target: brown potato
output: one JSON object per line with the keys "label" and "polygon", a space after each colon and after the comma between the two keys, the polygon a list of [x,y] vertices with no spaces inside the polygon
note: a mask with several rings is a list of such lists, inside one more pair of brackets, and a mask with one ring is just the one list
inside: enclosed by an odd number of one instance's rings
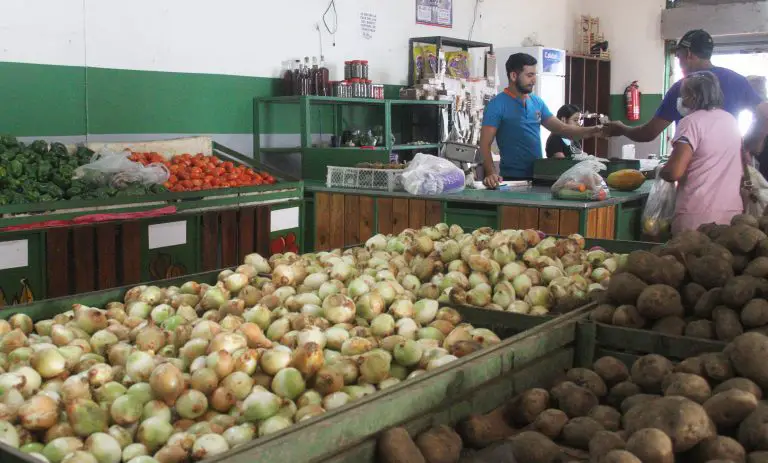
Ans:
{"label": "brown potato", "polygon": [[591,410],[588,416],[602,425],[604,429],[611,431],[617,431],[620,429],[621,419],[621,415],[619,411],[612,407],[604,405],[598,405]]}
{"label": "brown potato", "polygon": [[707,291],[705,288],[697,283],[692,282],[685,284],[681,290],[681,295],[683,304],[688,311],[692,312],[695,307],[697,303],[704,295]]}
{"label": "brown potato", "polygon": [[630,381],[623,381],[613,386],[610,390],[606,402],[613,407],[620,407],[623,401],[629,397],[642,393],[641,387]]}
{"label": "brown potato", "polygon": [[606,430],[602,430],[595,433],[589,443],[589,452],[591,461],[603,461],[601,460],[610,450],[624,449],[626,444],[623,438],[615,432]]}
{"label": "brown potato", "polygon": [[684,335],[687,336],[703,339],[715,339],[716,336],[714,324],[709,320],[699,319],[701,320],[695,320],[688,323],[685,328]]}
{"label": "brown potato", "polygon": [[562,431],[562,437],[565,443],[570,446],[579,449],[588,450],[589,446],[589,442],[596,433],[604,429],[602,425],[590,417],[583,416],[574,418],[567,422]]}
{"label": "brown potato", "polygon": [[668,435],[660,429],[652,428],[643,428],[634,432],[627,441],[625,449],[638,457],[644,463],[674,463],[675,459],[672,441]]}
{"label": "brown potato", "polygon": [[654,354],[648,354],[637,359],[633,364],[630,371],[632,381],[640,386],[645,392],[652,393],[661,393],[661,383],[664,377],[673,370],[673,365],[671,361],[660,355]]}
{"label": "brown potato", "polygon": [[768,358],[768,337],[758,333],[750,332],[739,336],[730,343],[726,349],[727,355],[731,363],[738,374],[753,381],[760,387],[764,389],[768,388],[768,362],[764,359]]}
{"label": "brown potato", "polygon": [[704,376],[710,379],[718,382],[727,380],[732,378],[734,375],[732,364],[727,355],[721,352],[716,353],[707,353],[701,355],[702,363],[704,370]]}
{"label": "brown potato", "polygon": [[506,421],[506,416],[509,412],[508,407],[504,405],[484,415],[470,415],[467,419],[460,422],[456,428],[460,435],[464,444],[468,447],[482,449],[494,443],[505,439],[516,432]]}
{"label": "brown potato", "polygon": [[694,374],[700,376],[705,376],[704,364],[703,360],[700,356],[698,357],[691,357],[686,359],[674,366],[673,371],[678,372]]}
{"label": "brown potato", "polygon": [[457,463],[461,456],[462,444],[462,440],[458,433],[455,432],[453,428],[443,425],[441,425],[420,434],[416,440],[416,444],[424,457],[427,463]]}
{"label": "brown potato", "polygon": [[739,319],[739,315],[735,311],[723,306],[716,307],[712,314],[713,323],[715,327],[716,338],[722,341],[729,342],[743,333],[743,328]]}
{"label": "brown potato", "polygon": [[640,393],[631,396],[627,398],[621,403],[620,407],[621,413],[626,413],[634,407],[638,405],[648,403],[657,399],[661,398],[662,396],[655,394],[648,394]]}
{"label": "brown potato", "polygon": [[601,463],[644,463],[631,453],[625,450],[616,449],[611,451],[607,453],[603,460],[601,460]]}
{"label": "brown potato", "polygon": [[560,384],[551,390],[551,394],[557,403],[559,408],[565,412],[569,418],[573,418],[588,415],[589,411],[599,403],[598,399],[590,390],[577,385],[569,380]]}
{"label": "brown potato", "polygon": [[648,286],[645,282],[633,274],[628,272],[622,272],[612,276],[607,289],[608,297],[615,305],[629,304],[634,305],[642,291]]}
{"label": "brown potato", "polygon": [[590,314],[590,319],[598,323],[608,324],[612,324],[613,317],[616,307],[611,304],[599,304]]}
{"label": "brown potato", "polygon": [[542,434],[534,431],[525,431],[512,438],[512,451],[516,460],[520,462],[533,463],[551,463],[560,455],[561,451],[558,445]]}
{"label": "brown potato", "polygon": [[656,320],[651,329],[653,331],[665,334],[679,336],[684,334],[687,325],[685,320],[677,316],[669,316]]}
{"label": "brown potato", "polygon": [[722,303],[721,298],[722,288],[717,287],[706,292],[696,303],[694,307],[694,315],[703,319],[711,319],[712,313],[715,307],[716,307]]}
{"label": "brown potato", "polygon": [[613,325],[639,329],[644,327],[646,323],[645,318],[640,314],[635,306],[631,305],[619,305],[614,312],[612,322]]}
{"label": "brown potato", "polygon": [[[722,287],[729,278],[733,277],[734,273],[732,267],[731,261],[725,261],[720,256],[710,255],[705,255],[699,258],[693,258],[688,266],[689,273],[692,280],[697,283],[708,289]],[[697,315],[700,316],[697,310]]]}
{"label": "brown potato", "polygon": [[717,393],[704,403],[704,407],[707,413],[720,429],[725,429],[740,424],[751,413],[757,408],[758,400],[752,393],[744,391],[740,389],[730,389]]}
{"label": "brown potato", "polygon": [[707,381],[701,376],[685,373],[671,373],[666,376],[662,383],[663,395],[668,396],[681,396],[686,397],[700,404],[708,400],[711,396],[711,389]]}
{"label": "brown potato", "polygon": [[674,287],[662,284],[653,284],[644,289],[638,298],[636,306],[639,313],[645,318],[654,320],[669,316],[674,316],[681,317],[685,314],[680,295]]}
{"label": "brown potato", "polygon": [[550,397],[548,390],[537,388],[533,388],[525,391],[513,400],[509,408],[509,415],[513,422],[520,426],[525,426],[533,422],[537,416],[549,407]]}
{"label": "brown potato", "polygon": [[[670,396],[649,401],[641,406],[636,406],[627,411],[623,419],[624,428],[630,436],[627,448],[634,453],[634,447],[630,447],[629,443],[633,441],[632,437],[641,429],[655,427],[668,436],[672,441],[674,452],[683,452],[691,449],[701,441],[712,438],[716,435],[715,426],[702,406],[686,398],[678,396]],[[658,444],[655,448],[661,448]]]}
{"label": "brown potato", "polygon": [[747,463],[768,463],[768,451],[757,451],[748,454],[747,459]]}
{"label": "brown potato", "polygon": [[384,432],[378,441],[378,461],[385,463],[426,463],[424,458],[413,440],[404,428],[396,427],[398,428],[392,428]]}
{"label": "brown potato", "polygon": [[713,395],[731,389],[739,389],[752,394],[760,401],[762,398],[762,390],[752,381],[746,378],[734,378],[727,380],[713,388]]}
{"label": "brown potato", "polygon": [[605,396],[607,393],[607,386],[601,377],[594,371],[584,368],[572,368],[566,372],[566,379],[578,385],[588,389],[599,398]]}
{"label": "brown potato", "polygon": [[606,384],[611,385],[624,381],[629,378],[629,371],[627,367],[623,362],[616,358],[611,356],[604,356],[595,361],[593,365],[593,371],[599,375],[604,380]]}
{"label": "brown potato", "polygon": [[[768,300],[762,299],[752,299],[742,308],[740,318],[742,323],[745,328],[756,328],[768,325]],[[762,258],[768,260],[768,257]]]}
{"label": "brown potato", "polygon": [[725,436],[717,436],[714,438],[703,441],[693,448],[689,453],[691,461],[696,461],[707,462],[715,460],[731,461],[736,462],[743,462],[745,459],[745,451],[743,446],[733,438]]}
{"label": "brown potato", "polygon": [[533,423],[534,429],[551,439],[557,439],[560,435],[563,428],[569,419],[565,412],[558,409],[549,409],[545,410],[537,416]]}

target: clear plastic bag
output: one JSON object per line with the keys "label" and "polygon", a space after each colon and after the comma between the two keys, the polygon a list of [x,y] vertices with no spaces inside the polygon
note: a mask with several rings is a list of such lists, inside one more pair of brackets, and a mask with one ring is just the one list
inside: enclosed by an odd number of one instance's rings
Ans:
{"label": "clear plastic bag", "polygon": [[674,217],[676,194],[676,184],[662,179],[658,177],[654,181],[649,194],[645,208],[642,215],[643,233],[649,237],[656,238],[663,238],[670,233],[672,221]]}
{"label": "clear plastic bag", "polygon": [[752,166],[746,166],[747,179],[750,183],[748,189],[742,184],[742,197],[744,204],[745,213],[757,217],[762,217],[768,209],[768,182],[757,169]]}
{"label": "clear plastic bag", "polygon": [[609,198],[609,189],[603,178],[600,176],[599,172],[607,167],[601,162],[592,159],[580,162],[564,172],[552,186],[551,189],[553,196],[559,199],[590,201],[601,201]]}
{"label": "clear plastic bag", "polygon": [[418,153],[403,172],[401,180],[406,191],[415,195],[432,195],[453,193],[462,191],[465,186],[465,176],[463,170],[454,165],[451,161],[428,154]]}
{"label": "clear plastic bag", "polygon": [[141,183],[145,185],[162,184],[170,178],[170,172],[165,165],[157,163],[146,165],[129,160],[130,151],[115,152],[107,149],[103,149],[93,155],[89,163],[75,169],[74,178],[83,180],[89,183],[104,186],[109,186],[120,189],[124,188],[129,185]]}

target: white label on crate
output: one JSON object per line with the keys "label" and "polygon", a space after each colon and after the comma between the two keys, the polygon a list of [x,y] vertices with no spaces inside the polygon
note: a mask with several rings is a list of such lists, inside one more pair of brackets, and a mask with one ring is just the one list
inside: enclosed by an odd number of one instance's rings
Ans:
{"label": "white label on crate", "polygon": [[28,240],[14,240],[12,241],[8,241],[0,242],[0,270],[2,270],[27,267],[29,265],[28,260]]}
{"label": "white label on crate", "polygon": [[300,208],[298,207],[275,210],[271,210],[270,231],[273,232],[297,228],[299,227],[299,222]]}
{"label": "white label on crate", "polygon": [[178,221],[152,225],[148,226],[148,245],[149,249],[154,249],[184,244],[186,243],[187,221]]}

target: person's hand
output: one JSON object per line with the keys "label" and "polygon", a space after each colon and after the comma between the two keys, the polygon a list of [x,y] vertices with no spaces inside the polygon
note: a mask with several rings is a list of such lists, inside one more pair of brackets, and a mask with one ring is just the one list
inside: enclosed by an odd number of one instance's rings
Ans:
{"label": "person's hand", "polygon": [[496,189],[500,184],[503,179],[498,175],[496,174],[490,174],[484,178],[483,183],[487,188],[492,189]]}
{"label": "person's hand", "polygon": [[626,125],[619,121],[606,122],[602,127],[601,134],[605,138],[611,137],[620,136],[624,134],[627,128]]}

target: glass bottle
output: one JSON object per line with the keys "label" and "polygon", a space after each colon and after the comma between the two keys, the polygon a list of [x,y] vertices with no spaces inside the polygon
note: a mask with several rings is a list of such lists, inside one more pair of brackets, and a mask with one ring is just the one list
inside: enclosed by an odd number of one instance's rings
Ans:
{"label": "glass bottle", "polygon": [[325,64],[324,60],[324,56],[321,55],[320,60],[320,66],[318,72],[320,85],[319,83],[318,89],[323,89],[318,91],[319,95],[327,96],[331,95],[330,87],[329,74],[329,70]]}
{"label": "glass bottle", "polygon": [[316,57],[312,57],[312,67],[310,71],[310,95],[322,95],[321,87],[319,79],[319,71],[317,59]]}
{"label": "glass bottle", "polygon": [[301,95],[301,82],[302,66],[300,60],[296,59],[294,62],[292,70],[292,77],[293,95]]}
{"label": "glass bottle", "polygon": [[311,89],[311,71],[309,57],[304,57],[304,63],[302,77],[302,91],[303,91],[302,95],[310,95]]}
{"label": "glass bottle", "polygon": [[294,90],[293,77],[293,61],[288,60],[285,64],[287,65],[285,71],[283,75],[283,92],[285,96],[289,96],[293,94]]}

